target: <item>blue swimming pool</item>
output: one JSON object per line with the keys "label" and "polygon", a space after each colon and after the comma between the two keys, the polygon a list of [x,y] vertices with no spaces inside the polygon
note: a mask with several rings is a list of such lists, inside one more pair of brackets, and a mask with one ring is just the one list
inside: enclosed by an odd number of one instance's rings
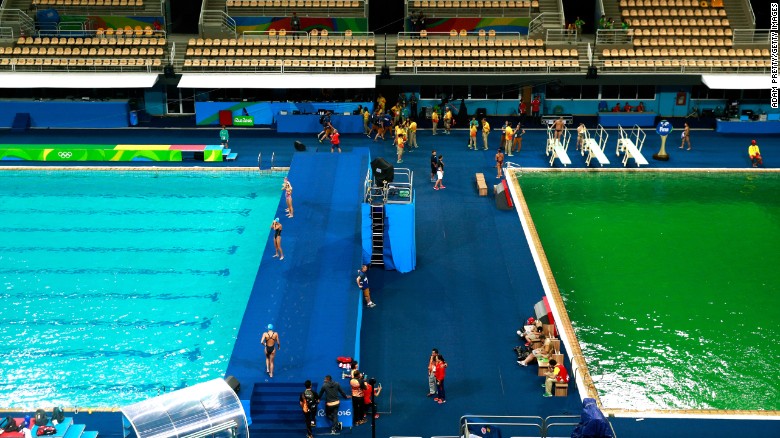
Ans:
{"label": "blue swimming pool", "polygon": [[36,408],[55,404],[70,407],[116,407],[154,396],[159,392],[223,376],[266,243],[269,229],[280,199],[281,177],[246,171],[0,171],[0,212],[4,229],[0,243],[0,277],[2,281],[0,319],[1,408]]}

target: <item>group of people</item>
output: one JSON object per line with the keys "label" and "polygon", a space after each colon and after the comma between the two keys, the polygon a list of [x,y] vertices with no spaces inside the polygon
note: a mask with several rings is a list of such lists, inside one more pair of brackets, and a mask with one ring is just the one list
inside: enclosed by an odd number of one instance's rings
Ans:
{"label": "group of people", "polygon": [[[536,123],[541,123],[541,100],[539,95],[535,95],[532,99],[530,103],[531,114],[532,120]],[[527,114],[528,107],[525,100],[521,99],[518,105],[518,114],[522,122],[524,121]]]}
{"label": "group of people", "polygon": [[[558,363],[552,357],[555,351],[550,337],[545,336],[542,321],[532,318],[528,318],[526,327],[516,332],[525,345],[519,347],[521,351],[531,350],[524,355],[526,357],[519,356],[517,362],[520,366],[526,367],[535,360],[541,363],[548,362],[548,370],[545,374],[545,382],[543,386],[545,387],[544,397],[551,397],[553,387],[556,382],[568,383],[569,379],[568,372],[564,365]],[[531,347],[540,343],[542,344],[537,348]]]}
{"label": "group of people", "polygon": [[[281,238],[283,227],[278,216],[272,223],[270,228],[274,233],[273,239],[275,251],[274,258],[279,258],[279,260],[284,260],[284,255],[281,243]],[[288,177],[285,177],[283,182],[282,189],[285,193],[285,199],[287,207],[285,211],[287,218],[294,218],[294,212],[292,194],[293,189]]]}
{"label": "group of people", "polygon": [[437,349],[433,348],[429,358],[428,371],[428,382],[429,386],[428,397],[434,397],[434,401],[440,404],[446,403],[446,397],[444,383],[446,375],[447,363]]}
{"label": "group of people", "polygon": [[[635,112],[642,113],[646,110],[643,102],[639,102],[639,103],[636,107],[632,106],[629,102],[626,102],[622,108],[619,102],[616,102],[615,105],[611,108],[611,112]],[[607,107],[606,102],[604,102],[603,109],[605,111]],[[602,109],[598,110],[602,112]]]}
{"label": "group of people", "polygon": [[340,154],[342,151],[340,145],[340,134],[336,128],[331,124],[331,112],[326,110],[325,114],[322,114],[319,121],[322,127],[322,131],[318,133],[317,138],[321,144],[326,138],[330,140],[331,146],[331,153],[337,150]]}

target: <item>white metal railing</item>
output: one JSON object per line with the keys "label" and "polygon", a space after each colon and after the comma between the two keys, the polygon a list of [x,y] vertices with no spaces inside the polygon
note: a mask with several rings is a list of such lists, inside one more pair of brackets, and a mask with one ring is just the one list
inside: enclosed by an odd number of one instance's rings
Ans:
{"label": "white metal railing", "polygon": [[176,50],[176,45],[174,41],[171,45],[170,53],[169,58],[169,65],[174,65],[175,54]]}
{"label": "white metal railing", "polygon": [[553,28],[558,28],[562,27],[560,24],[561,20],[563,20],[563,15],[559,13],[551,13],[545,12],[538,15],[531,20],[528,25],[528,34],[529,36],[533,34],[541,29],[544,29],[545,25],[549,25]]}
{"label": "white metal railing", "polygon": [[85,22],[79,21],[67,21],[65,22],[61,22],[57,24],[57,31],[81,31],[85,30]]}
{"label": "white metal railing", "polygon": [[[645,65],[622,65],[608,64],[607,60],[598,60],[594,63],[599,69],[599,74],[653,73],[658,74],[686,74],[717,73],[721,74],[742,73],[746,74],[769,73],[770,69],[769,63],[760,67],[757,63],[750,66],[750,60],[731,58],[710,59],[693,58],[688,62],[679,58],[659,60],[658,58],[635,58],[630,61],[640,63],[650,61],[654,63]],[[697,61],[703,61],[705,65],[700,65]],[[630,62],[622,58],[621,61]]]}
{"label": "white metal railing", "polygon": [[756,23],[755,14],[750,0],[743,0],[743,3],[749,12],[752,19],[752,24],[755,28]]}
{"label": "white metal railing", "polygon": [[217,25],[222,29],[226,29],[233,34],[235,38],[237,35],[236,24],[235,20],[222,10],[202,10],[199,20],[201,35],[205,35],[205,27],[209,25]]}
{"label": "white metal railing", "polygon": [[18,9],[0,9],[0,17],[2,17],[2,24],[13,27],[13,25],[18,25],[20,33],[20,35],[34,35],[35,31],[35,23],[33,19],[25,13],[25,11]]}
{"label": "white metal railing", "polygon": [[0,27],[0,39],[14,39],[14,35],[13,28],[11,27]]}
{"label": "white metal railing", "polygon": [[571,30],[559,28],[552,29],[547,29],[546,32],[545,41],[548,43],[567,43],[571,44],[576,43],[578,36],[576,30]]}
{"label": "white metal railing", "polygon": [[589,63],[589,67],[593,65],[593,51],[592,47],[590,43],[588,43],[587,48],[587,55]]}
{"label": "white metal railing", "polygon": [[769,45],[771,32],[769,29],[734,29],[733,31],[732,40],[733,44],[764,44]]}
{"label": "white metal railing", "polygon": [[558,11],[560,15],[560,25],[562,28],[566,25],[565,18],[564,9],[562,0],[558,0]]}
{"label": "white metal railing", "polygon": [[596,39],[595,41],[596,45],[605,44],[633,44],[633,31],[630,29],[598,29],[596,35]]}

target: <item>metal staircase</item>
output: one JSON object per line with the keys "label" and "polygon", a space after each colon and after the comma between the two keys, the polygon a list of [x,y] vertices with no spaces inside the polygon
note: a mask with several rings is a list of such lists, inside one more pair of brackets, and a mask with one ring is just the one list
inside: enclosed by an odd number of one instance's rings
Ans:
{"label": "metal staircase", "polygon": [[377,205],[371,203],[371,210],[372,243],[371,266],[384,266],[384,242],[385,220],[385,207],[384,203]]}

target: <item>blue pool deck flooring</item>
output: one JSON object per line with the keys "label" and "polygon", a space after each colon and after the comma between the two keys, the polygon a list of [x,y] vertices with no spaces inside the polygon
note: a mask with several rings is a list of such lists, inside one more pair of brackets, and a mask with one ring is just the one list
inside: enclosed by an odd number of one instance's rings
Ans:
{"label": "blue pool deck flooring", "polygon": [[[516,365],[512,348],[518,343],[515,332],[544,293],[516,212],[497,210],[491,197],[478,198],[474,184],[474,172],[483,172],[488,182],[496,181],[494,163],[497,135],[491,138],[491,151],[468,151],[466,131],[432,137],[428,131],[418,133],[420,149],[406,155],[402,166],[414,170],[417,201],[417,270],[408,274],[371,270],[372,295],[378,305],[373,309],[361,309],[353,274],[361,260],[358,216],[362,175],[368,154],[395,162],[395,152],[389,141],[374,142],[359,134],[342,137],[342,156],[331,155],[310,136],[279,135],[266,131],[233,129],[230,148],[239,154],[237,161],[213,166],[256,166],[258,152],[267,166],[273,152],[276,166],[291,166],[296,214],[293,220],[283,218],[284,201],[280,191],[279,216],[282,220],[285,261],[273,259],[271,233],[227,372],[240,378],[242,391],[251,390],[251,382],[266,379],[259,337],[265,324],[274,323],[280,331],[282,348],[278,354],[275,380],[285,382],[320,381],[325,374],[336,374],[335,357],[349,353],[349,346],[359,335],[361,369],[382,382],[377,436],[459,436],[458,421],[462,414],[527,415],[579,415],[580,396],[572,385],[568,397],[543,398],[535,367],[521,368]],[[710,131],[692,131],[693,151],[679,151],[671,140],[670,162],[655,162],[650,158],[659,145],[656,134],[650,132],[644,153],[654,168],[749,168],[746,152],[752,136],[723,136]],[[613,419],[619,437],[655,437],[661,429],[665,437],[718,436],[725,430],[752,430],[760,436],[780,436],[780,422],[740,420],[655,420]],[[4,143],[45,143],[56,137],[60,142],[117,140],[142,143],[203,142],[216,137],[218,130],[29,131],[24,134],[1,133]],[[426,361],[432,347],[438,347],[448,362],[447,403],[440,406],[427,397]],[[521,154],[512,160],[526,167],[549,167],[544,152],[544,132],[528,131]],[[434,191],[429,180],[429,160],[431,147],[445,155],[445,190]],[[780,137],[758,137],[768,169],[780,163]],[[117,435],[118,424],[96,415],[102,435]],[[614,158],[614,130],[606,151],[613,168],[623,167]],[[571,166],[584,168],[584,160],[570,147]],[[314,175],[312,160],[327,164],[327,174]],[[351,430],[354,436],[369,437],[371,432],[367,425]],[[293,141],[300,140],[310,149],[304,153],[294,152]],[[204,163],[186,162],[148,165],[192,166]],[[361,333],[348,334],[361,320]],[[2,166],[33,164],[0,162]]]}

